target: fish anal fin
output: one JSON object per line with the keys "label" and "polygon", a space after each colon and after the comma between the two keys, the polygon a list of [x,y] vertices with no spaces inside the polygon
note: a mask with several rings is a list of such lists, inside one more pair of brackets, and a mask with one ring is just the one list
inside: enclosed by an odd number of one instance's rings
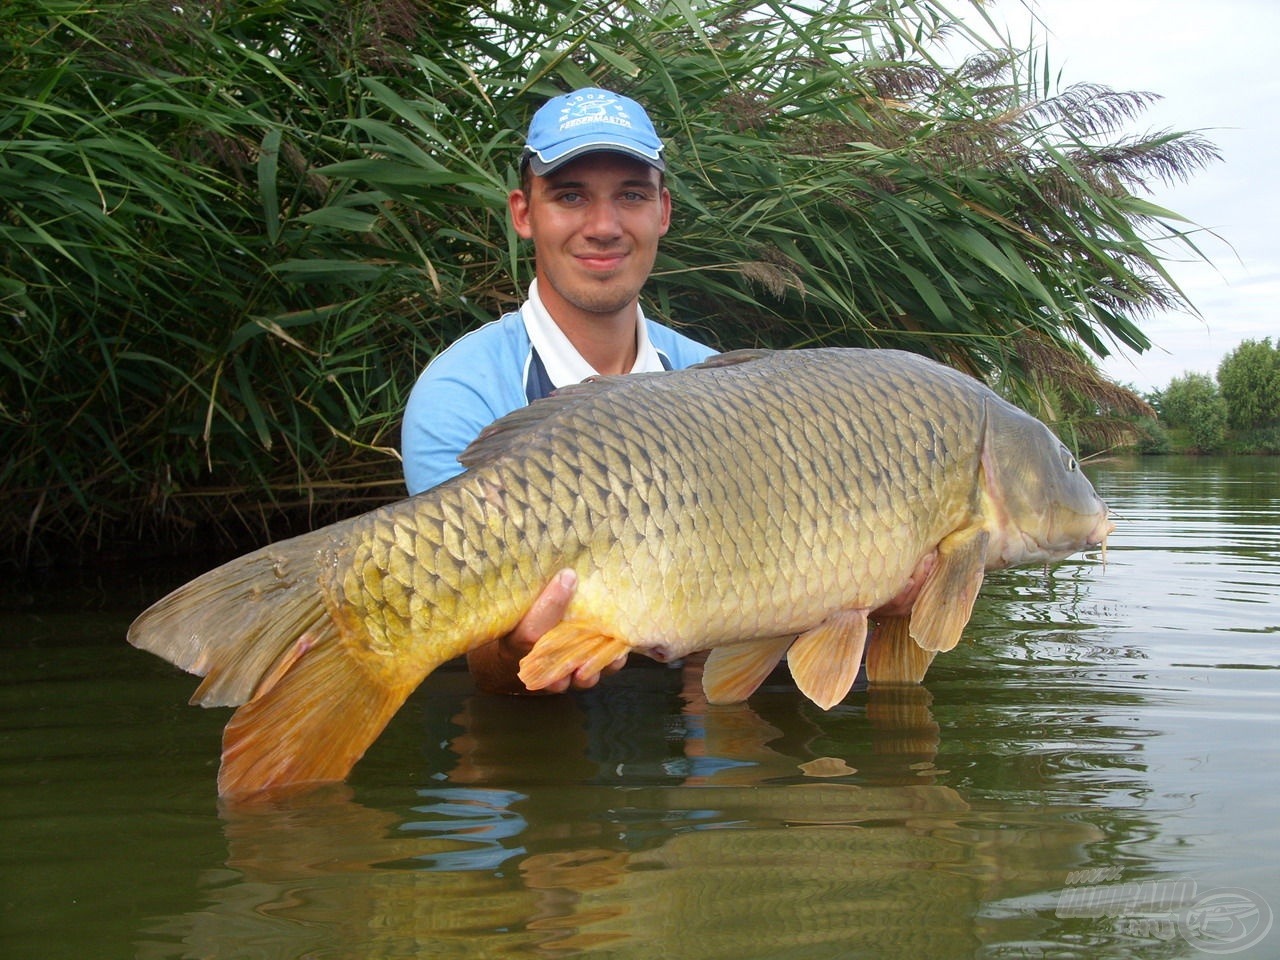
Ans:
{"label": "fish anal fin", "polygon": [[713,649],[708,656],[703,671],[703,689],[709,704],[728,704],[743,702],[760,686],[780,661],[795,638],[791,634],[783,637],[759,639],[730,644]]}
{"label": "fish anal fin", "polygon": [[835,612],[821,623],[799,635],[789,649],[787,655],[788,664],[798,688],[822,709],[829,710],[844,699],[857,676],[866,642],[868,621],[866,609],[848,609]]}
{"label": "fish anal fin", "polygon": [[956,645],[971,615],[973,606],[983,581],[989,532],[981,526],[970,526],[948,535],[939,543],[937,560],[922,587],[910,614],[910,634],[922,649],[930,651],[948,651]]}
{"label": "fish anal fin", "polygon": [[219,794],[225,798],[242,799],[273,789],[344,779],[426,673],[422,669],[394,678],[374,669],[341,637],[338,625],[326,619],[327,623],[294,646],[258,687],[253,700],[237,709],[224,730],[221,768],[218,777]]}
{"label": "fish anal fin", "polygon": [[937,652],[923,649],[911,638],[908,617],[904,616],[885,617],[878,621],[868,640],[866,655],[867,680],[871,684],[917,684],[922,681]]}
{"label": "fish anal fin", "polygon": [[543,634],[521,661],[518,677],[529,691],[541,690],[581,670],[585,674],[597,674],[631,649],[629,644],[604,632],[596,625],[582,621],[564,620]]}

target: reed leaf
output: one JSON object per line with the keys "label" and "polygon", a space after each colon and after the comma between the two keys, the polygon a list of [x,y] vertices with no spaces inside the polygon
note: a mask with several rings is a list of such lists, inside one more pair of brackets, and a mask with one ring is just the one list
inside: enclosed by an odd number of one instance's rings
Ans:
{"label": "reed leaf", "polygon": [[[1145,350],[1144,317],[1183,302],[1160,251],[1198,255],[1193,226],[1141,196],[1151,184],[1191,176],[1217,153],[1195,133],[1125,134],[1154,96],[1083,84],[1056,92],[1039,53],[1007,48],[992,28],[975,31],[935,0],[732,3],[686,0],[461,3],[391,0],[162,4],[140,0],[26,0],[8,5],[0,43],[0,481],[9,504],[0,535],[16,563],[147,544],[246,543],[366,508],[401,492],[395,445],[402,405],[418,371],[445,343],[520,301],[531,267],[504,214],[527,119],[546,96],[587,82],[617,88],[643,101],[666,137],[676,215],[648,291],[647,311],[720,347],[846,344],[911,348],[984,377],[1032,409],[1069,416],[1101,405],[1090,361],[1119,345]],[[952,63],[944,41],[962,36],[975,54]]]}

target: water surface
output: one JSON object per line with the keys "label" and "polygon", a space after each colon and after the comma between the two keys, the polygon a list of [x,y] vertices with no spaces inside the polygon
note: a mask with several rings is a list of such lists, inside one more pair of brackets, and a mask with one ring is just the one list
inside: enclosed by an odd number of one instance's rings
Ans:
{"label": "water surface", "polygon": [[442,957],[920,958],[1280,956],[1280,930],[1259,936],[1272,909],[1280,909],[1280,750],[1280,460],[1154,458],[1095,466],[1094,481],[1121,518],[1104,563],[1097,551],[1053,567],[992,574],[961,648],[939,657],[919,691],[859,691],[825,714],[777,675],[744,706],[708,707],[699,694],[696,667],[632,666],[592,693],[539,700],[477,696],[459,667],[441,669],[415,694],[345,784],[277,804],[227,809],[213,797],[219,737],[228,712],[185,706],[196,682],[123,641],[132,616],[195,571],[156,568],[9,583],[0,615],[0,903],[0,943],[5,957],[271,958]]}

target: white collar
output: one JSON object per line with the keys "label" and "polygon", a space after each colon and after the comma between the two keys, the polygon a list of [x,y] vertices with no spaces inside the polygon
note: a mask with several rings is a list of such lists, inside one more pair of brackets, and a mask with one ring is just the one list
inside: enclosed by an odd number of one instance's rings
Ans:
{"label": "white collar", "polygon": [[[599,373],[580,354],[548,312],[540,297],[536,279],[530,285],[528,300],[522,306],[520,312],[529,338],[544,366],[552,385],[558,388],[584,380]],[[637,308],[637,358],[629,373],[659,371],[664,369],[657,351],[650,341],[643,311]]]}

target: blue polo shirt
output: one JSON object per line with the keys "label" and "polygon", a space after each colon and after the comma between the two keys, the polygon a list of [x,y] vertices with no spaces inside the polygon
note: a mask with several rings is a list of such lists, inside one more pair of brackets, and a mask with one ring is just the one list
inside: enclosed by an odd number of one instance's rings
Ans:
{"label": "blue polo shirt", "polygon": [[[402,454],[407,489],[411,496],[463,472],[456,458],[488,424],[565,384],[547,372],[567,369],[563,356],[543,359],[533,345],[525,315],[532,307],[528,304],[465,335],[435,357],[419,377],[409,397],[402,426]],[[714,355],[714,350],[643,316],[639,317],[657,359],[665,369],[682,369]]]}

